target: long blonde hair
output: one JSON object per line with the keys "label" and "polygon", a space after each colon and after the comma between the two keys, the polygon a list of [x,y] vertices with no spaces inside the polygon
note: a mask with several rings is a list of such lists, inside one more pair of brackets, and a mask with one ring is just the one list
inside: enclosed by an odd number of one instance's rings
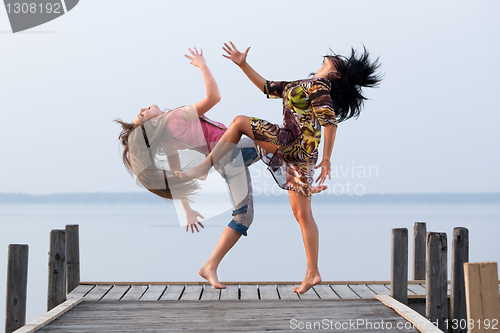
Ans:
{"label": "long blonde hair", "polygon": [[[122,126],[122,131],[120,132],[119,139],[123,147],[122,159],[126,169],[133,176],[149,191],[163,198],[171,200],[174,198],[171,188],[175,188],[175,199],[187,199],[196,192],[200,188],[195,179],[181,179],[172,172],[164,168],[162,160],[158,158],[166,156],[166,152],[163,146],[162,134],[166,128],[169,116],[162,117],[157,117],[155,126],[150,120],[140,125],[125,122],[119,119],[113,120]],[[162,167],[158,167],[161,163]]]}

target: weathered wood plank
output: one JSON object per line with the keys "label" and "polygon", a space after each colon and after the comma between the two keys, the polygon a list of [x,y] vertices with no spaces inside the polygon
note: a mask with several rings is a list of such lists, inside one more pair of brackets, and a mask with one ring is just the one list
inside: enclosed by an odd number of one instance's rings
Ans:
{"label": "weathered wood plank", "polygon": [[27,284],[28,272],[28,255],[29,249],[28,245],[12,244],[8,246],[7,286],[6,303],[5,328],[5,332],[10,333],[25,325],[26,317]]}
{"label": "weathered wood plank", "polygon": [[240,285],[240,299],[243,300],[258,300],[259,298],[257,288],[257,286],[253,285]]}
{"label": "weathered wood plank", "polygon": [[360,297],[356,294],[346,285],[330,285],[330,286],[334,291],[342,299],[360,299]]}
{"label": "weathered wood plank", "polygon": [[[49,332],[81,333],[86,332],[181,332],[215,332],[228,333],[243,332],[286,331],[294,330],[291,326],[291,318],[313,322],[327,318],[333,322],[344,321],[348,318],[357,318],[368,322],[383,321],[392,324],[392,328],[376,330],[378,332],[395,332],[394,328],[398,324],[407,322],[394,311],[375,300],[362,300],[358,299],[345,302],[337,302],[317,300],[287,301],[280,300],[274,301],[270,300],[265,302],[246,300],[218,302],[84,302],[41,330],[40,333]],[[353,331],[360,332],[374,332],[373,328],[367,328],[363,325]],[[416,333],[415,329],[403,329],[396,331]]]}
{"label": "weathered wood plank", "polygon": [[226,285],[226,288],[221,290],[220,299],[221,300],[238,300],[239,298],[239,285]]}
{"label": "weathered wood plank", "polygon": [[411,284],[413,285],[408,285],[408,288],[413,294],[418,295],[426,295],[426,288],[423,286],[419,284]]}
{"label": "weathered wood plank", "polygon": [[315,291],[313,287],[310,288],[312,289],[310,289],[304,293],[298,295],[301,300],[318,300],[320,299],[316,292]]}
{"label": "weathered wood plank", "polygon": [[92,290],[95,286],[96,285],[80,285],[74,289],[70,294],[68,294],[67,298],[77,297],[78,298],[83,297]]}
{"label": "weathered wood plank", "polygon": [[119,301],[125,294],[130,288],[132,286],[118,285],[114,285],[108,292],[108,293],[101,298],[101,301]]}
{"label": "weathered wood plank", "polygon": [[[163,296],[165,296],[164,292],[166,292],[167,286],[165,285],[150,285],[146,291],[140,299],[140,301],[156,301],[160,299],[161,296],[163,301]],[[177,296],[176,301],[178,298]]]}
{"label": "weathered wood plank", "polygon": [[444,332],[435,327],[431,322],[414,310],[392,298],[391,296],[385,295],[378,295],[375,297],[384,304],[394,310],[404,318],[414,325],[414,327],[419,327],[421,332],[426,333],[440,333]]}
{"label": "weathered wood plank", "polygon": [[338,300],[341,298],[327,285],[317,285],[313,287],[314,289],[321,299],[328,300]]}
{"label": "weathered wood plank", "polygon": [[366,286],[369,288],[375,293],[379,295],[389,295],[390,293],[390,291],[385,285],[381,284],[370,284]]}
{"label": "weathered wood plank", "polygon": [[[160,300],[164,301],[167,300],[179,300],[184,291],[185,287],[185,285],[167,285],[166,289],[160,299]],[[150,286],[150,288],[152,287],[154,286]]]}
{"label": "weathered wood plank", "polygon": [[279,298],[276,285],[259,285],[260,299],[263,300],[279,300]]}
{"label": "weathered wood plank", "polygon": [[350,288],[358,295],[363,299],[371,299],[375,298],[375,293],[365,285],[349,285],[349,289]]}
{"label": "weathered wood plank", "polygon": [[293,292],[293,286],[291,285],[277,285],[278,292],[281,300],[299,300],[299,298],[298,294]]}
{"label": "weathered wood plank", "polygon": [[140,299],[146,291],[148,288],[148,286],[131,286],[129,290],[126,293],[121,299],[121,301],[136,301]]}
{"label": "weathered wood plank", "polygon": [[220,296],[220,289],[217,289],[210,285],[204,285],[203,290],[203,292],[201,298],[202,301],[211,300],[219,300]]}
{"label": "weathered wood plank", "polygon": [[85,296],[85,301],[98,301],[110,290],[112,286],[110,285],[99,285],[94,288],[86,295]]}
{"label": "weathered wood plank", "polygon": [[202,292],[202,285],[187,285],[185,288],[180,300],[199,300]]}

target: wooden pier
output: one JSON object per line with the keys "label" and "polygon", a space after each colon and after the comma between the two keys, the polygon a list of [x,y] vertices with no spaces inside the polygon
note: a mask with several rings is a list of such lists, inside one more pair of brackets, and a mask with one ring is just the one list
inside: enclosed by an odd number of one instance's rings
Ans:
{"label": "wooden pier", "polygon": [[[422,316],[399,302],[400,313],[383,304],[390,301],[390,281],[361,281],[357,282],[338,281],[321,283],[303,294],[294,293],[292,287],[301,282],[227,282],[227,288],[220,290],[203,283],[184,283],[180,282],[160,283],[107,283],[83,282],[68,295],[68,301],[53,309],[47,317],[20,329],[15,333],[40,332],[178,332],[254,332],[287,331],[305,329],[312,332],[329,331],[376,332],[396,332],[417,332],[416,325],[426,325],[426,332],[437,332],[436,328]],[[415,298],[425,297],[425,281],[410,281],[408,292]],[[411,323],[402,317],[403,313],[410,314]]]}

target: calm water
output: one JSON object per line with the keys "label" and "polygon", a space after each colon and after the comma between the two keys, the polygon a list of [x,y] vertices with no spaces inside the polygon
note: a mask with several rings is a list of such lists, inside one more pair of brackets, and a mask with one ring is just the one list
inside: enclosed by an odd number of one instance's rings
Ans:
{"label": "calm water", "polygon": [[[28,310],[27,323],[46,312],[47,259],[50,229],[64,228],[66,224],[80,224],[81,281],[202,281],[197,272],[209,256],[223,228],[231,220],[229,212],[205,222],[206,228],[198,234],[186,233],[178,224],[174,205],[0,205],[0,285],[6,285],[6,264],[8,244],[29,244]],[[322,203],[314,205],[314,214],[320,230],[320,270],[324,280],[388,280],[390,276],[390,237],[392,228],[407,227],[411,234],[414,221],[426,221],[428,231],[447,232],[450,247],[453,228],[459,226],[467,227],[470,232],[470,261],[500,261],[500,243],[497,239],[500,229],[500,205],[488,204],[433,205],[425,204],[334,205]],[[299,227],[292,215],[288,202],[285,197],[282,203],[274,204],[257,203],[255,218],[248,237],[243,237],[223,261],[218,271],[221,281],[238,281],[301,280],[305,273],[305,256]],[[5,288],[0,286],[0,299],[5,300]],[[5,310],[1,308],[0,319],[3,327]]]}

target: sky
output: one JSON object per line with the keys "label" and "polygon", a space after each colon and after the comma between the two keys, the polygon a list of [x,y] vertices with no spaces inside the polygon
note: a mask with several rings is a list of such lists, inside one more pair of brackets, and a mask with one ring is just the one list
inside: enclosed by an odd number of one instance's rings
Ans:
{"label": "sky", "polygon": [[[498,151],[500,117],[496,98],[500,65],[496,58],[500,48],[498,33],[500,5],[499,1],[333,1],[159,1],[122,1],[84,0],[65,15],[35,28],[12,34],[5,9],[0,9],[0,112],[2,120],[0,135],[0,192],[15,192],[39,194],[75,192],[120,192],[141,191],[122,165],[118,140],[119,126],[111,121],[118,118],[130,121],[142,107],[156,104],[163,108],[172,108],[197,102],[206,96],[201,72],[184,57],[188,47],[202,48],[208,64],[219,85],[222,101],[206,115],[227,125],[239,114],[263,118],[278,124],[282,122],[281,100],[268,100],[232,62],[222,56],[222,43],[232,41],[241,49],[251,46],[247,61],[268,80],[291,80],[305,78],[320,67],[323,56],[331,50],[343,54],[366,47],[373,59],[379,57],[384,78],[378,89],[365,89],[366,103],[360,117],[339,124],[332,160],[334,178],[326,183],[338,189],[356,188],[364,193],[500,192],[500,159]],[[260,162],[251,172],[258,187],[271,179]]]}

